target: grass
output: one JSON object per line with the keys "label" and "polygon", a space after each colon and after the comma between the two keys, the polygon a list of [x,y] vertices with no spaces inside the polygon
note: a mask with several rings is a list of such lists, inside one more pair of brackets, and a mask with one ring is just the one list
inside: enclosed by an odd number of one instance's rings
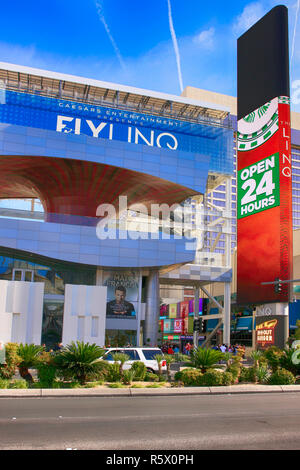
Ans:
{"label": "grass", "polygon": [[112,383],[108,384],[108,387],[111,388],[125,388],[127,387],[119,382],[115,382],[117,383]]}

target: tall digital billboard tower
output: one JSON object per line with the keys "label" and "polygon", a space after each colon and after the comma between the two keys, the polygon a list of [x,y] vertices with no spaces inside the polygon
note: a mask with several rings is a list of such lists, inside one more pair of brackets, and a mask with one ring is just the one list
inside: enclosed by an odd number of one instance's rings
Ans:
{"label": "tall digital billboard tower", "polygon": [[290,298],[290,284],[284,282],[279,289],[272,285],[265,285],[261,283],[279,280],[287,280],[292,278],[292,197],[289,80],[288,39],[288,9],[282,5],[274,8],[238,39],[238,135],[237,192],[237,303],[242,304],[257,304],[275,302],[288,302]]}

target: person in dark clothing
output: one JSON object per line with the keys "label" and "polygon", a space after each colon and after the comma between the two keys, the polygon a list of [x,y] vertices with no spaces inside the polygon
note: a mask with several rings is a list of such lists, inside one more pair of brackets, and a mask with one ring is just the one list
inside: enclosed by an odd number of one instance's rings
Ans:
{"label": "person in dark clothing", "polygon": [[108,316],[120,315],[125,316],[135,316],[135,309],[132,303],[129,302],[125,300],[126,295],[126,291],[125,287],[121,286],[117,286],[115,290],[115,300],[113,300],[107,303],[107,308],[106,312]]}

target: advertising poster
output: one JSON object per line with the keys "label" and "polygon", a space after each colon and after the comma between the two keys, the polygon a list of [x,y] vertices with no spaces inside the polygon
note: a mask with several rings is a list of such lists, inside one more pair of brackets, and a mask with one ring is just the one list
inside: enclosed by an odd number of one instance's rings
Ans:
{"label": "advertising poster", "polygon": [[[192,301],[188,301],[188,311],[190,315],[193,315],[194,313],[194,300],[190,300]],[[199,315],[202,315],[203,311],[203,298],[199,298]]]}
{"label": "advertising poster", "polygon": [[174,321],[174,333],[182,333],[183,325],[183,320],[181,319],[177,319],[175,320]]}
{"label": "advertising poster", "polygon": [[276,294],[274,285],[264,285],[260,283],[273,281],[277,278],[283,280],[292,279],[292,189],[291,166],[290,133],[290,113],[288,97],[278,97],[268,102],[245,117],[238,122],[237,214],[237,303],[282,302],[289,302],[289,284],[282,284],[282,291]]}
{"label": "advertising poster", "polygon": [[164,320],[163,331],[165,333],[170,333],[172,330],[172,321],[170,320]]}
{"label": "advertising poster", "polygon": [[176,318],[177,314],[177,304],[175,303],[171,304],[169,304],[169,318]]}
{"label": "advertising poster", "polygon": [[273,316],[268,315],[266,316],[256,317],[256,325],[255,325],[257,348],[263,350],[268,348],[271,346],[275,346],[282,349],[286,346],[284,337],[283,333],[284,329],[285,318],[283,315],[279,315]]}
{"label": "advertising poster", "polygon": [[189,301],[183,301],[181,302],[180,303],[180,318],[184,318],[188,316],[189,312]]}
{"label": "advertising poster", "polygon": [[290,283],[283,283],[281,289],[275,289],[274,284],[262,284],[282,280],[289,280],[293,278],[292,262],[293,258],[292,247],[292,177],[291,154],[289,53],[288,10],[284,5],[278,5],[272,9],[238,38],[237,45],[237,172],[237,303],[241,305],[274,302],[290,302]]}
{"label": "advertising poster", "polygon": [[275,320],[268,320],[256,326],[256,339],[257,345],[262,347],[263,348],[267,346],[267,347],[275,344],[275,338],[274,331],[278,322],[275,318]]}
{"label": "advertising poster", "polygon": [[135,271],[106,271],[104,274],[103,286],[107,286],[107,298],[108,300],[106,310],[106,314],[107,318],[136,318],[136,314],[138,302],[139,290],[139,273]]}

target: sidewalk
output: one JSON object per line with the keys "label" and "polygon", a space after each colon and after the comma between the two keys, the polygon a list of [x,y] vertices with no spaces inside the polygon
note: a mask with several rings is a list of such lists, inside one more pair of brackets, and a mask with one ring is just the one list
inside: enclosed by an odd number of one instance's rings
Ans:
{"label": "sidewalk", "polygon": [[239,385],[208,387],[187,387],[173,388],[167,387],[155,388],[135,388],[113,389],[104,388],[66,389],[0,389],[0,400],[3,398],[52,398],[56,397],[60,398],[67,397],[115,397],[162,396],[176,396],[180,395],[184,396],[233,394],[273,393],[281,393],[300,392],[300,385],[266,385],[243,384]]}

